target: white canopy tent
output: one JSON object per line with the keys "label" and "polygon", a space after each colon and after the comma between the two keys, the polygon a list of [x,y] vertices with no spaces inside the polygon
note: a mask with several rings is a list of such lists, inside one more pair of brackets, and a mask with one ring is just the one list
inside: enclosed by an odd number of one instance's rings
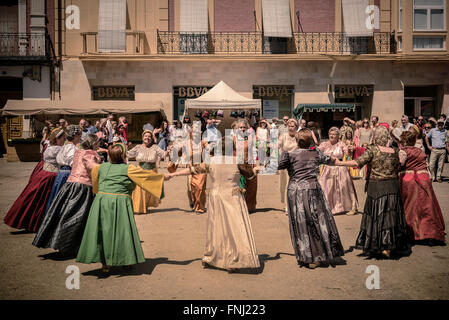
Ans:
{"label": "white canopy tent", "polygon": [[194,109],[224,109],[222,110],[231,109],[233,110],[238,109],[261,109],[261,99],[253,99],[247,98],[241,95],[235,91],[224,82],[220,80],[220,82],[207,92],[201,96],[197,98],[193,99],[187,99],[186,102],[185,110]]}
{"label": "white canopy tent", "polygon": [[258,110],[260,114],[261,104],[261,99],[252,99],[244,97],[235,91],[224,82],[220,81],[211,89],[200,97],[193,99],[187,99],[185,105],[184,115],[189,115],[192,121],[196,121],[200,120],[194,117],[195,112],[199,110],[208,110],[212,109],[219,110],[223,110],[224,117],[218,119],[222,120],[218,128],[223,136],[225,129],[231,129],[231,123],[237,119],[230,116],[232,111]]}

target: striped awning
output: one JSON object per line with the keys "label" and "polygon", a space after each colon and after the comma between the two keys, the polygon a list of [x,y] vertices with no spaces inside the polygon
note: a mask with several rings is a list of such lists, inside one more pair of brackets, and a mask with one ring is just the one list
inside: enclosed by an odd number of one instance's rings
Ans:
{"label": "striped awning", "polygon": [[334,103],[336,104],[298,104],[293,113],[296,118],[301,118],[304,112],[334,112],[341,111],[339,112],[350,111],[355,111],[355,104]]}

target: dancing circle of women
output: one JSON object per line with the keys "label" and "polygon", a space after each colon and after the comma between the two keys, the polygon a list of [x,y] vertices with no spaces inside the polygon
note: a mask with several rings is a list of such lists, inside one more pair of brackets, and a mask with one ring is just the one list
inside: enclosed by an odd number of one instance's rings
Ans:
{"label": "dancing circle of women", "polygon": [[[164,181],[179,176],[188,176],[189,202],[194,212],[201,213],[207,208],[205,249],[202,261],[205,268],[211,266],[232,272],[245,268],[258,269],[260,265],[249,215],[256,205],[257,175],[262,168],[248,163],[248,140],[240,137],[250,127],[245,120],[239,120],[233,136],[234,152],[232,156],[212,156],[210,163],[193,164],[192,157],[187,168],[164,174],[159,173],[156,166],[158,158],[169,157],[170,147],[162,149],[156,143],[151,131],[144,131],[142,137],[143,143],[129,150],[121,143],[110,146],[108,152],[109,162],[102,163],[97,153],[99,142],[97,135],[88,135],[80,144],[81,132],[78,126],[69,126],[66,130],[54,129],[44,147],[42,158],[34,170],[26,187],[9,210],[4,219],[5,223],[11,227],[37,233],[32,244],[40,248],[51,248],[65,255],[76,256],[76,261],[82,263],[103,263],[102,272],[109,272],[111,266],[131,266],[145,261],[133,213],[148,213],[148,207],[157,207],[164,195]],[[405,143],[402,149],[388,147],[389,131],[381,125],[374,131],[373,141],[356,160],[343,159],[348,146],[339,140],[340,134],[338,128],[331,128],[329,141],[315,147],[316,140],[309,129],[298,130],[298,124],[295,119],[289,123],[289,130],[280,137],[280,156],[278,167],[280,174],[281,201],[286,205],[292,244],[298,264],[313,269],[322,264],[332,264],[345,253],[334,218],[335,214],[346,213],[353,214],[358,211],[358,200],[348,167],[358,169],[367,166],[366,199],[359,233],[354,247],[362,250],[365,255],[389,258],[393,255],[408,255],[413,241],[425,240],[445,244],[444,220],[427,171],[425,152],[415,147],[416,137],[407,131],[401,137]],[[235,152],[239,143],[243,145],[245,162],[239,165]],[[127,163],[127,158],[135,158],[140,165],[136,166]],[[208,196],[205,192],[207,174],[210,182]],[[201,151],[209,147],[203,142]]]}

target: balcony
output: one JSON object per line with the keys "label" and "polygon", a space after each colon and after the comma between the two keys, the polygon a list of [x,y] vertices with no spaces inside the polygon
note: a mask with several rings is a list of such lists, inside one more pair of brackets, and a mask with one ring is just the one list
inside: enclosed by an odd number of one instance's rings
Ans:
{"label": "balcony", "polygon": [[[117,55],[144,55],[145,45],[145,32],[141,31],[126,31],[126,48],[125,52],[121,52],[113,53],[112,54]],[[98,32],[82,32],[81,35],[83,38],[83,55],[96,54],[105,54],[105,53],[98,51]],[[108,52],[107,55],[111,54]]]}
{"label": "balcony", "polygon": [[51,38],[46,33],[0,33],[0,61],[10,63],[11,63],[49,62],[53,54]]}
{"label": "balcony", "polygon": [[367,54],[387,55],[396,53],[396,48],[394,38],[391,33],[384,33],[378,32],[369,37],[350,37],[343,33],[294,33],[292,38],[278,38],[264,37],[263,33],[253,32],[219,32],[207,33],[195,32],[194,33],[158,31],[157,37],[158,43],[158,54],[165,55],[173,54],[177,55],[182,54],[283,54],[302,54],[356,55]]}

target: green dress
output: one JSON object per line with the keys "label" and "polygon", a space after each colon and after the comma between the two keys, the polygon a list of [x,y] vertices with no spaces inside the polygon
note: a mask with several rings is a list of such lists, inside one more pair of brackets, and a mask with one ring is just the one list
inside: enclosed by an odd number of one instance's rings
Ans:
{"label": "green dress", "polygon": [[81,244],[76,261],[83,263],[95,263],[99,262],[109,266],[118,266],[131,265],[144,262],[145,260],[134,218],[131,194],[137,184],[157,198],[161,197],[164,176],[132,165],[104,163],[92,169],[92,177],[93,191],[96,195],[92,204]]}

